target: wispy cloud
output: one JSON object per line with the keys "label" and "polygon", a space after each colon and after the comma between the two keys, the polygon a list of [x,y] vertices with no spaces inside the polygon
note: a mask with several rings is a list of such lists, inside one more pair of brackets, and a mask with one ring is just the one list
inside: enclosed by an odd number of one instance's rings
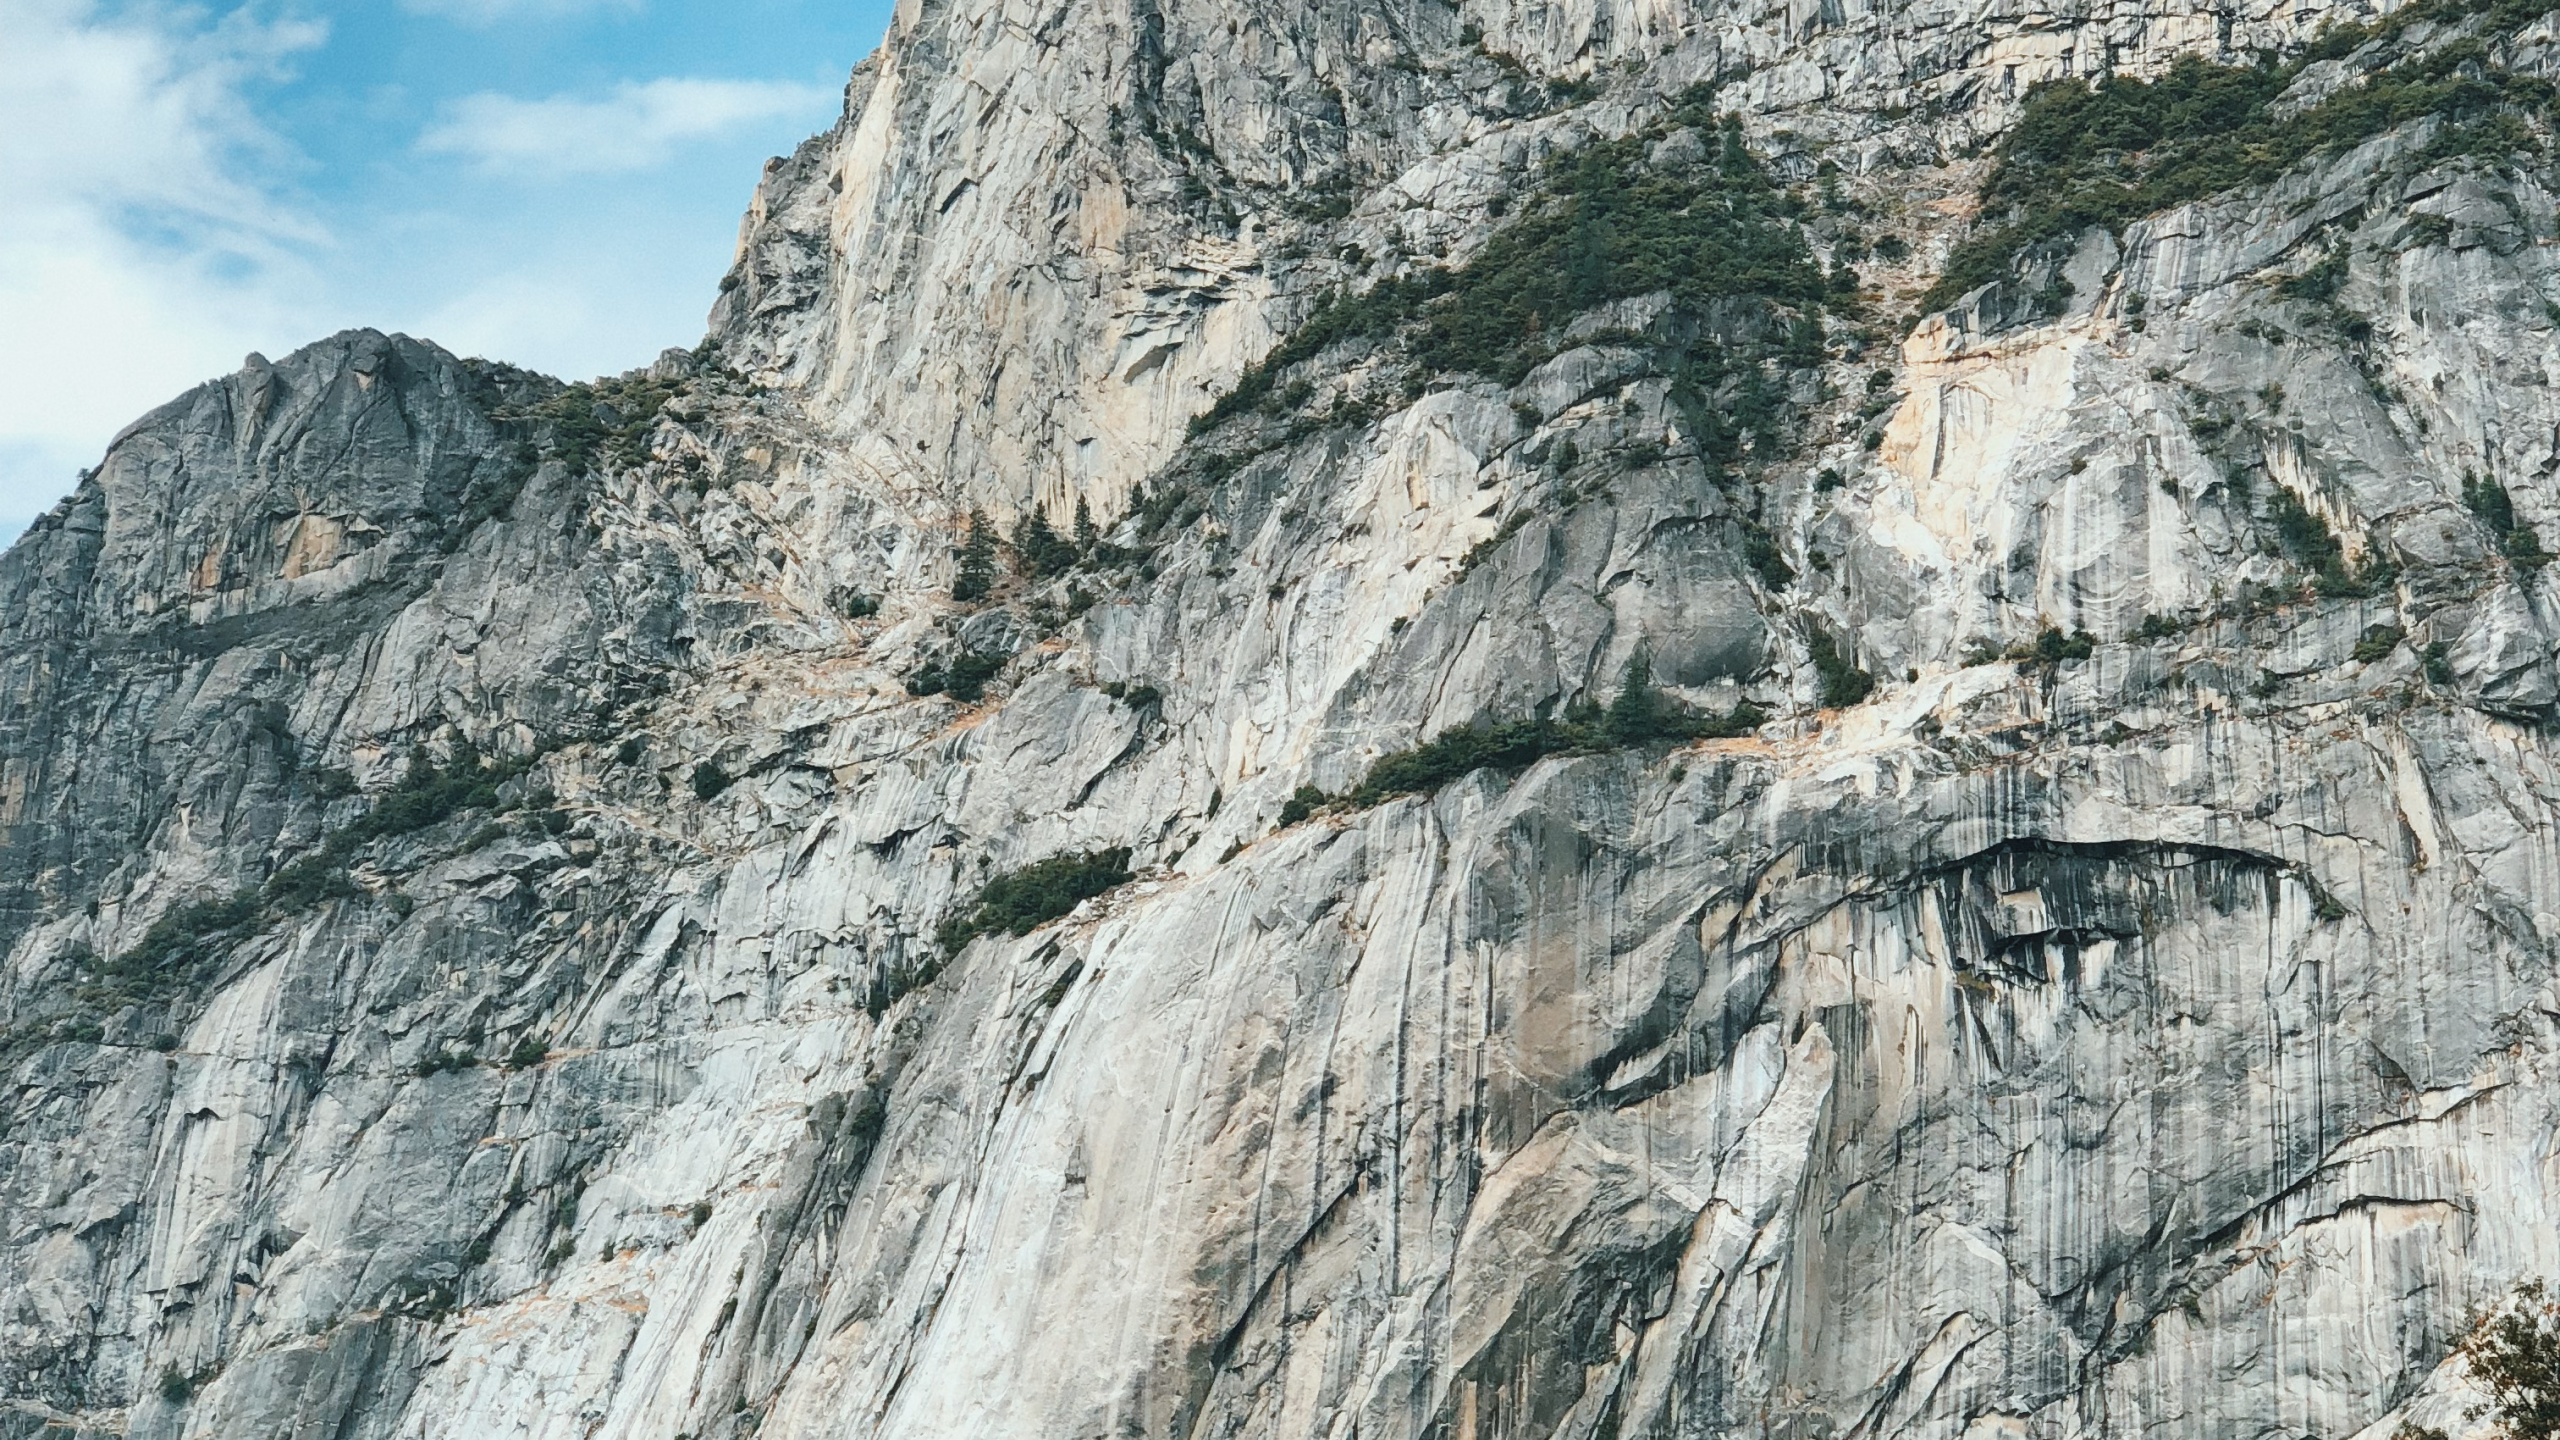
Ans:
{"label": "wispy cloud", "polygon": [[462,156],[487,171],[530,176],[632,172],[652,168],[686,143],[728,136],[742,129],[793,116],[821,117],[836,95],[819,87],[784,82],[669,78],[621,85],[605,99],[558,97],[528,100],[488,92],[461,98],[418,141],[422,152]]}
{"label": "wispy cloud", "polygon": [[71,457],[86,457],[121,424],[199,379],[235,366],[243,334],[294,333],[317,227],[286,195],[295,153],[256,118],[247,93],[326,37],[316,23],[260,23],[243,10],[208,24],[195,12],[148,9],[110,16],[88,0],[0,0],[0,245],[0,414],[0,516],[27,514],[69,488]]}
{"label": "wispy cloud", "polygon": [[[825,86],[673,78],[547,101],[481,94],[444,108],[422,142],[407,111],[378,119],[384,144],[414,143],[464,163],[421,167],[411,183],[376,187],[352,169],[328,170],[279,132],[298,113],[277,101],[313,95],[303,69],[329,78],[316,93],[344,95],[348,59],[320,25],[272,18],[337,11],[299,0],[0,0],[0,544],[65,492],[122,426],[205,378],[229,372],[251,347],[277,355],[347,325],[380,325],[572,375],[618,370],[697,337],[757,153],[830,119],[837,95]],[[407,0],[477,13],[526,0]],[[345,9],[342,27],[418,25]],[[644,187],[612,178],[667,161]]]}
{"label": "wispy cloud", "polygon": [[434,16],[481,28],[511,20],[560,18],[598,12],[640,13],[645,7],[645,0],[401,0],[401,8],[411,13]]}

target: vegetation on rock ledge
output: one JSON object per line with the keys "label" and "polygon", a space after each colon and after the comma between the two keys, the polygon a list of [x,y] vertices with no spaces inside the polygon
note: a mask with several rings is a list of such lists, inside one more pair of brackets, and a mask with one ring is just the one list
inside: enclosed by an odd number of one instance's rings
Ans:
{"label": "vegetation on rock ledge", "polygon": [[1567,326],[1578,316],[1613,301],[1666,293],[1699,335],[1665,356],[1691,436],[1711,462],[1732,463],[1746,440],[1768,445],[1780,429],[1784,401],[1765,368],[1772,361],[1807,365],[1823,359],[1819,310],[1838,296],[1795,221],[1803,205],[1783,190],[1745,145],[1738,121],[1718,118],[1704,89],[1684,95],[1665,122],[1616,140],[1596,140],[1552,163],[1520,213],[1463,266],[1427,268],[1329,299],[1192,425],[1195,436],[1250,410],[1303,403],[1305,396],[1281,384],[1282,375],[1340,344],[1358,339],[1399,340],[1422,374],[1478,373],[1512,385],[1561,349]]}
{"label": "vegetation on rock ledge", "polygon": [[[2187,56],[2150,82],[2114,76],[2045,82],[2029,92],[2020,123],[1999,143],[1996,162],[1981,191],[1986,226],[1956,248],[1939,280],[1921,301],[1923,312],[1942,309],[1981,285],[2009,277],[2024,254],[2100,226],[2113,228],[2187,204],[2276,179],[2313,155],[2337,152],[2423,117],[2448,122],[2427,149],[2431,160],[2473,153],[2498,159],[2539,146],[2528,121],[2547,119],[2555,94],[2552,84],[2488,64],[2486,39],[2511,32],[2543,13],[2539,5],[2471,0],[2425,0],[2372,25],[2337,27],[2292,62],[2226,66]],[[2482,33],[2381,70],[2300,111],[2285,111],[2277,102],[2311,64],[2345,57],[2370,41],[2396,39],[2421,21],[2456,22],[2485,16]]]}
{"label": "vegetation on rock ledge", "polygon": [[1765,724],[1767,714],[1746,700],[1725,716],[1696,717],[1679,709],[1653,686],[1649,663],[1640,655],[1627,666],[1618,694],[1606,709],[1590,703],[1571,709],[1562,720],[1542,717],[1447,731],[1419,746],[1380,758],[1358,785],[1336,797],[1313,786],[1301,786],[1283,806],[1278,823],[1286,829],[1330,807],[1366,808],[1403,795],[1430,793],[1479,770],[1516,774],[1551,756],[1596,754],[1651,744],[1741,737]]}
{"label": "vegetation on rock ledge", "polygon": [[1020,936],[1068,914],[1081,902],[1101,895],[1131,880],[1130,849],[1121,848],[1097,852],[1061,855],[997,877],[984,886],[972,903],[943,922],[935,937],[946,954],[955,954],[979,935],[1002,933]]}
{"label": "vegetation on rock ledge", "polygon": [[[166,912],[126,952],[107,958],[82,949],[71,957],[75,980],[60,997],[69,1004],[0,1034],[0,1056],[19,1054],[49,1041],[102,1042],[108,1021],[131,1009],[177,1011],[185,999],[212,981],[223,958],[269,923],[361,893],[352,873],[360,853],[375,842],[410,835],[472,812],[503,812],[529,805],[542,809],[540,829],[556,834],[568,828],[568,814],[552,809],[548,791],[510,803],[500,790],[530,771],[539,754],[498,760],[464,744],[441,766],[422,750],[413,753],[402,779],[354,821],[326,835],[319,845],[273,873],[264,884],[222,897],[182,903]],[[313,769],[313,794],[323,800],[341,798],[350,783],[341,770]],[[465,852],[494,837],[485,825],[458,847]]]}
{"label": "vegetation on rock ledge", "polygon": [[[2502,1440],[2560,1440],[2560,1305],[2539,1281],[2520,1285],[2509,1303],[2480,1315],[2456,1349],[2473,1385],[2488,1398],[2466,1411],[2467,1418],[2492,1420],[2492,1433]],[[2404,1423],[2394,1432],[2393,1440],[2450,1440],[2441,1428]]]}

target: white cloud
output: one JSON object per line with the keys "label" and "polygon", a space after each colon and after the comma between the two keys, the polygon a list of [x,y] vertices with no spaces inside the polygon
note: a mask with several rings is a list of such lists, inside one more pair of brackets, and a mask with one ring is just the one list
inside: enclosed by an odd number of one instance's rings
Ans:
{"label": "white cloud", "polygon": [[411,13],[434,16],[476,27],[486,27],[508,20],[559,18],[600,11],[640,12],[646,0],[401,0],[401,8]]}
{"label": "white cloud", "polygon": [[[475,98],[452,107],[425,145],[476,162],[368,190],[365,175],[322,172],[260,116],[294,66],[326,37],[319,25],[260,21],[264,8],[154,0],[0,0],[0,545],[60,497],[122,427],[204,379],[231,371],[251,348],[277,355],[352,324],[404,329],[451,346],[573,375],[613,372],[695,340],[754,174],[753,159],[778,131],[826,123],[837,97],[817,86],[675,79],[627,85],[599,100]],[[526,186],[490,180],[591,171],[598,178]],[[671,159],[643,188],[611,176]]]}
{"label": "white cloud", "polygon": [[94,456],[118,427],[199,380],[237,365],[247,335],[269,344],[303,333],[311,273],[305,257],[321,232],[286,198],[280,180],[296,158],[256,117],[243,92],[325,37],[319,25],[258,22],[242,11],[208,25],[166,12],[110,19],[88,0],[0,0],[0,320],[0,517],[33,514],[70,487],[74,476],[57,468],[66,455]]}
{"label": "white cloud", "polygon": [[684,143],[727,136],[742,129],[793,116],[824,116],[836,95],[818,87],[782,82],[670,78],[623,84],[603,101],[563,97],[528,100],[490,93],[467,96],[449,106],[443,119],[420,137],[420,150],[468,158],[486,171],[531,176],[627,172],[652,168]]}

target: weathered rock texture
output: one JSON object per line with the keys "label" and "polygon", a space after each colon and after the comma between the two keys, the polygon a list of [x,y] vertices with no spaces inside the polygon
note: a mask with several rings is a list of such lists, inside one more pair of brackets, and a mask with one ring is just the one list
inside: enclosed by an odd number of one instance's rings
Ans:
{"label": "weathered rock texture", "polygon": [[[0,564],[0,1008],[10,1074],[0,1152],[0,1436],[273,1437],[2332,1437],[2465,1422],[2447,1347],[2468,1308],[2560,1266],[2560,767],[2554,764],[2556,582],[2506,557],[2461,498],[2466,474],[2503,483],[2522,522],[2560,537],[2560,223],[2545,169],[2423,159],[2429,121],[2054,257],[2078,298],[2050,317],[1981,294],[1887,347],[1801,373],[1802,443],[1765,473],[1757,516],[1800,579],[1773,589],[1736,497],[1684,450],[1669,389],[1613,316],[1514,386],[1459,377],[1331,425],[1261,426],[1256,459],[1203,483],[1184,426],[1334,287],[1479,245],[1547,155],[1641,126],[1702,79],[1788,179],[1825,160],[1911,256],[1859,272],[1890,313],[1941,263],[1994,138],[2036,79],[2298,43],[2333,5],[1688,4],[1686,0],[1149,0],[1124,6],[909,0],[834,130],[768,170],[705,348],[600,397],[627,443],[563,446],[557,386],[404,339],[352,333],[208,385],[142,421]],[[1757,737],[1558,758],[1273,831],[1284,800],[1449,728],[1605,698],[1637,654],[1687,703],[1771,711]],[[990,876],[1051,855],[1129,846],[1141,878],[1050,927],[941,955],[934,930]],[[1132,562],[949,600],[960,516],[1071,518],[1079,499]],[[2371,592],[2311,597],[2236,499],[2243,475],[2327,520]],[[403,774],[515,756],[490,794],[385,822]],[[2280,284],[2340,246],[2360,340],[2310,322]],[[909,694],[907,676],[972,652],[1008,657],[983,703]],[[1816,635],[1880,678],[1861,704],[1819,711]],[[1986,662],[2044,629],[2089,632],[2085,654]],[[1138,485],[1196,497],[1151,529],[1126,514]],[[2555,69],[2542,24],[2500,43],[2518,72]],[[337,831],[329,886],[280,884]],[[1562,439],[1589,481],[1558,499]]]}

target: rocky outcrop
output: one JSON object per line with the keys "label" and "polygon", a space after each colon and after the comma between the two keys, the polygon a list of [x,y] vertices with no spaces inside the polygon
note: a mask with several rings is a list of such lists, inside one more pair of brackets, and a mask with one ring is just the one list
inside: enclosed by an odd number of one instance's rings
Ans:
{"label": "rocky outcrop", "polygon": [[[2534,537],[2560,535],[2553,195],[2539,161],[2456,146],[2422,113],[2257,182],[2029,253],[2006,279],[1907,325],[2034,80],[2302,43],[2329,8],[1318,7],[1184,3],[1116,10],[908,6],[833,130],[768,171],[703,349],[582,388],[357,333],[206,386],[143,421],[0,564],[0,1060],[0,1434],[451,1436],[2346,1436],[2465,1421],[2449,1343],[2470,1307],[2559,1266],[2553,589]],[[1570,155],[1617,143],[1655,181],[1747,161],[1794,190],[1760,233],[1853,302],[1800,310],[1642,293],[1550,318],[1501,364],[1435,371],[1327,301],[1493,254]],[[990,880],[1053,857],[1126,851],[1135,879],[1021,932],[936,941]],[[2287,105],[2470,40],[2505,74],[2547,71],[2548,22],[2491,33],[2454,14],[2304,70]],[[1379,760],[1537,717],[1540,757],[1386,785]],[[1019,543],[983,601],[951,598],[962,516],[979,508]],[[1630,672],[1709,726],[1632,728]],[[1316,316],[1337,342],[1252,367]]]}

